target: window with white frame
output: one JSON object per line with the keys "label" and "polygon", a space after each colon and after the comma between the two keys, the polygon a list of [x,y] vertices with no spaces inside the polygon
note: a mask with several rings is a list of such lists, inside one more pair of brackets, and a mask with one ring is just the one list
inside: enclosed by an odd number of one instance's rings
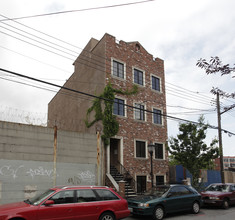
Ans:
{"label": "window with white frame", "polygon": [[125,116],[125,110],[124,106],[125,104],[125,100],[117,98],[114,99],[113,110],[113,114],[123,116]]}
{"label": "window with white frame", "polygon": [[134,83],[138,84],[142,86],[144,86],[144,72],[135,68],[134,69]]}
{"label": "window with white frame", "polygon": [[162,111],[158,109],[154,108],[153,109],[153,123],[155,124],[162,125]]}
{"label": "window with white frame", "polygon": [[117,77],[124,79],[125,77],[125,65],[122,63],[118,61],[114,60],[112,60],[112,74]]}
{"label": "window with white frame", "polygon": [[160,78],[157,77],[152,75],[151,77],[152,89],[159,92],[161,91],[160,86]]}
{"label": "window with white frame", "polygon": [[135,145],[136,149],[135,149],[136,151],[136,158],[146,158],[146,142],[144,141],[140,141],[136,140],[136,147]]}
{"label": "window with white frame", "polygon": [[143,104],[135,103],[135,112],[134,110],[135,114],[135,118],[136,120],[140,120],[145,121],[145,106]]}
{"label": "window with white frame", "polygon": [[164,145],[160,143],[155,143],[155,159],[164,159]]}

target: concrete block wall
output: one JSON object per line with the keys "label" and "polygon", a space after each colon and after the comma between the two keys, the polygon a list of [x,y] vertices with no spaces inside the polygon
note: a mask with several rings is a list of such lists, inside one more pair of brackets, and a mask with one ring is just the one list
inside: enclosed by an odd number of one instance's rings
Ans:
{"label": "concrete block wall", "polygon": [[97,184],[97,168],[96,164],[97,158],[97,142],[96,135],[90,134],[86,134],[57,130],[57,152],[55,156],[54,151],[54,129],[52,128],[5,122],[0,121],[0,204],[19,201],[33,197],[37,194],[43,192],[54,185],[93,185]]}

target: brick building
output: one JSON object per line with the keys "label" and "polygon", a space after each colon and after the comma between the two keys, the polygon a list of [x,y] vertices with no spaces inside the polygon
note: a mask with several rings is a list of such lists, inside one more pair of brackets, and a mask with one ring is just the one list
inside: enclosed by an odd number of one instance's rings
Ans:
{"label": "brick building", "polygon": [[[223,160],[224,170],[235,169],[235,156],[223,156]],[[220,170],[220,160],[221,159],[217,158],[215,160],[215,168],[216,170]]]}
{"label": "brick building", "polygon": [[[114,88],[121,89],[132,89],[134,84],[138,86],[138,93],[134,95],[116,95],[112,113],[115,114],[119,123],[119,131],[116,136],[111,138],[109,146],[103,148],[104,155],[103,159],[105,164],[103,173],[106,175],[106,183],[114,182],[112,173],[114,168],[122,173],[124,172],[129,174],[129,179],[132,179],[137,192],[144,191],[151,186],[150,164],[150,155],[148,151],[148,146],[151,142],[155,144],[155,149],[153,152],[153,179],[154,185],[169,181],[168,153],[166,149],[167,131],[167,124],[165,116],[166,110],[165,80],[164,71],[164,61],[149,54],[139,42],[130,42],[118,41],[111,35],[105,34],[101,40],[91,39],[78,57],[74,63],[75,71],[63,86],[94,95],[98,95],[102,93],[106,85],[110,82]],[[58,129],[62,129],[87,133],[96,133],[97,128],[103,128],[99,122],[88,129],[84,122],[88,108],[92,105],[93,98],[78,94],[65,92],[62,88],[50,102],[48,106],[48,126],[52,127],[57,124]],[[130,108],[125,105],[137,107],[137,109]]]}

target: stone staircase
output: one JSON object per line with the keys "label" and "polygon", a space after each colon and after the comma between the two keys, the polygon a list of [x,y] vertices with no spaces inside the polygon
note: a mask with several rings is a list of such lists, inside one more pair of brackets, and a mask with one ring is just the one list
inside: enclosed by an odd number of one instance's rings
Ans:
{"label": "stone staircase", "polygon": [[125,194],[127,198],[132,197],[133,197],[137,196],[135,191],[134,190],[130,185],[126,179],[125,178],[123,174],[119,173],[117,169],[115,168],[117,167],[111,166],[110,167],[110,173],[111,175],[117,183],[122,180],[126,181],[125,182]]}

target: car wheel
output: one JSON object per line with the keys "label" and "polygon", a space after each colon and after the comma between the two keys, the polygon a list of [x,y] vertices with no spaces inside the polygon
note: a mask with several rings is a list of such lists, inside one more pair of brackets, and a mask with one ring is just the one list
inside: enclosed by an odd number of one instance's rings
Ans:
{"label": "car wheel", "polygon": [[192,206],[192,211],[194,214],[198,214],[200,210],[200,206],[198,202],[195,201]]}
{"label": "car wheel", "polygon": [[102,214],[99,218],[99,220],[115,220],[115,216],[110,212],[106,212]]}
{"label": "car wheel", "polygon": [[153,218],[156,220],[162,220],[164,217],[164,213],[165,215],[164,210],[162,206],[157,206],[154,210],[153,214]]}
{"label": "car wheel", "polygon": [[224,209],[228,209],[229,207],[229,203],[228,199],[224,199],[222,205],[222,206]]}

